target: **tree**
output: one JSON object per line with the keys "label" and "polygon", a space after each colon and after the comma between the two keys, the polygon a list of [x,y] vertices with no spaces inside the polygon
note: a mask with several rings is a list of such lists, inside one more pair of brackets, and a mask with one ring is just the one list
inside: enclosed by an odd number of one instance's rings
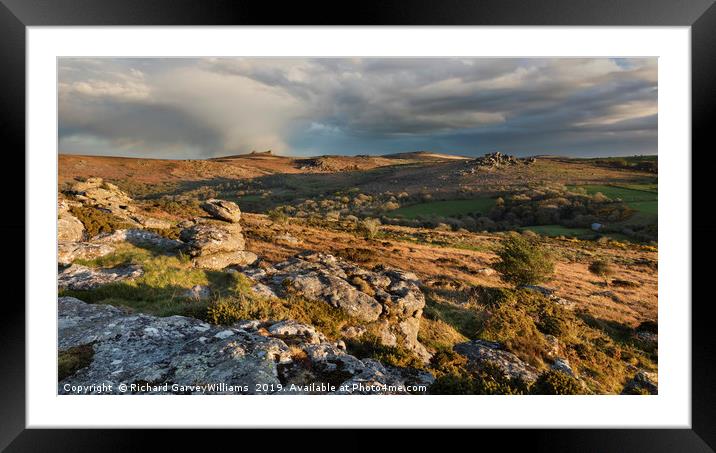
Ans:
{"label": "tree", "polygon": [[549,280],[554,272],[554,261],[550,253],[543,248],[538,242],[513,234],[503,241],[497,253],[499,259],[493,266],[501,275],[501,279],[516,286],[537,284]]}
{"label": "tree", "polygon": [[588,270],[593,274],[599,277],[603,278],[607,286],[609,285],[609,280],[608,278],[614,274],[614,270],[609,261],[602,259],[597,259],[590,264]]}

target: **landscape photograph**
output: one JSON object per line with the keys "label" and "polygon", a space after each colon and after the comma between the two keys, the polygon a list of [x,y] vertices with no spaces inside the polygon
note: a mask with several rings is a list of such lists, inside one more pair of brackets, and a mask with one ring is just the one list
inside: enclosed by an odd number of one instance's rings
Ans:
{"label": "landscape photograph", "polygon": [[658,391],[658,62],[657,58],[390,58],[356,57],[332,58],[222,57],[182,58],[58,58],[57,251],[57,393],[61,395],[612,395],[657,395]]}

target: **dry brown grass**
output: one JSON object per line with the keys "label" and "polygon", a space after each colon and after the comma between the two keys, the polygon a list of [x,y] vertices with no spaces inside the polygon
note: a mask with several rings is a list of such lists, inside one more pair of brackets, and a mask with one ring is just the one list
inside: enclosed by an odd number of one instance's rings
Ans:
{"label": "dry brown grass", "polygon": [[[629,264],[638,259],[657,260],[657,252],[645,250],[638,246],[630,246],[625,249],[596,246],[594,242],[549,240],[549,246],[557,251],[557,255],[572,255],[576,250],[583,253],[582,261],[570,261],[560,257],[556,265],[555,278],[544,285],[555,289],[556,295],[576,303],[575,308],[585,310],[596,318],[615,322],[633,327],[644,321],[657,319],[658,293],[657,271],[646,266]],[[478,269],[489,267],[496,257],[495,253],[382,238],[373,241],[357,237],[351,232],[343,232],[291,223],[280,227],[302,241],[301,245],[292,247],[272,242],[270,238],[258,239],[250,231],[265,231],[272,226],[265,216],[256,214],[246,214],[244,218],[248,239],[247,244],[249,249],[262,255],[269,262],[280,262],[303,250],[321,251],[340,255],[345,248],[369,248],[374,252],[369,264],[383,264],[415,272],[423,280],[447,276],[471,285],[482,285],[492,287],[506,287],[497,274],[487,275],[475,273]],[[605,287],[603,281],[589,272],[588,265],[596,253],[612,259],[615,272],[614,277],[639,282],[641,287]],[[458,233],[452,232],[439,234],[462,243],[467,240],[477,248],[486,249],[492,248],[503,237],[498,234]],[[390,231],[407,231],[435,234],[432,230],[403,227],[383,227]],[[610,291],[616,298],[603,295],[604,291]]]}

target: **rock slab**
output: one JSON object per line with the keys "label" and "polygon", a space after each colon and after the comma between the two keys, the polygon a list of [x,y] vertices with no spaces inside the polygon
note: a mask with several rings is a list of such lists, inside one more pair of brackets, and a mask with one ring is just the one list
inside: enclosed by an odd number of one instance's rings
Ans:
{"label": "rock slab", "polygon": [[412,351],[426,362],[432,356],[417,338],[422,311],[425,305],[425,298],[418,285],[419,281],[415,274],[391,268],[381,268],[370,271],[331,255],[314,252],[305,252],[284,262],[261,269],[255,268],[244,269],[244,275],[271,289],[276,294],[284,298],[294,294],[310,300],[321,301],[341,310],[350,317],[364,323],[371,323],[377,331],[382,344],[389,346],[401,345]]}
{"label": "rock slab", "polygon": [[58,277],[58,288],[62,289],[77,290],[90,290],[100,286],[125,280],[130,280],[139,277],[144,274],[141,267],[137,265],[130,265],[111,268],[92,268],[76,264],[74,264],[59,272]]}
{"label": "rock slab", "polygon": [[528,385],[537,379],[539,372],[536,368],[523,361],[514,354],[503,349],[499,343],[492,342],[481,340],[474,340],[467,342],[458,344],[453,347],[454,351],[464,356],[468,359],[470,365],[478,369],[489,363],[501,370],[505,377],[511,379],[519,379]]}
{"label": "rock slab", "polygon": [[[58,335],[60,351],[83,345],[91,345],[93,350],[91,363],[60,382],[57,389],[60,394],[73,393],[73,389],[90,388],[89,393],[100,393],[87,386],[105,384],[103,393],[126,394],[243,394],[266,393],[337,393],[407,394],[407,385],[429,385],[434,379],[429,373],[387,366],[370,359],[361,360],[345,352],[339,344],[327,342],[324,336],[313,327],[291,321],[272,322],[246,321],[231,327],[214,326],[196,319],[179,316],[161,317],[130,313],[113,306],[88,304],[71,297],[58,298]],[[309,382],[336,385],[332,390],[315,392],[300,386]],[[292,383],[299,385],[298,389],[291,390]],[[297,357],[296,349],[303,351]],[[124,392],[120,384],[127,386]]]}

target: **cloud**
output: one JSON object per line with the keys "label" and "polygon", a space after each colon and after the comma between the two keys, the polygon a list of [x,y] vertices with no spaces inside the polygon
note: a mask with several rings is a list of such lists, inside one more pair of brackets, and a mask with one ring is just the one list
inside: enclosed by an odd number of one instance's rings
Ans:
{"label": "cloud", "polygon": [[59,62],[60,152],[169,157],[205,157],[267,149],[289,154],[338,154],[375,153],[424,149],[473,155],[495,150],[525,154],[546,153],[573,154],[656,153],[657,75],[656,59],[538,59],[392,58],[386,59],[330,58],[71,59],[63,58]]}

